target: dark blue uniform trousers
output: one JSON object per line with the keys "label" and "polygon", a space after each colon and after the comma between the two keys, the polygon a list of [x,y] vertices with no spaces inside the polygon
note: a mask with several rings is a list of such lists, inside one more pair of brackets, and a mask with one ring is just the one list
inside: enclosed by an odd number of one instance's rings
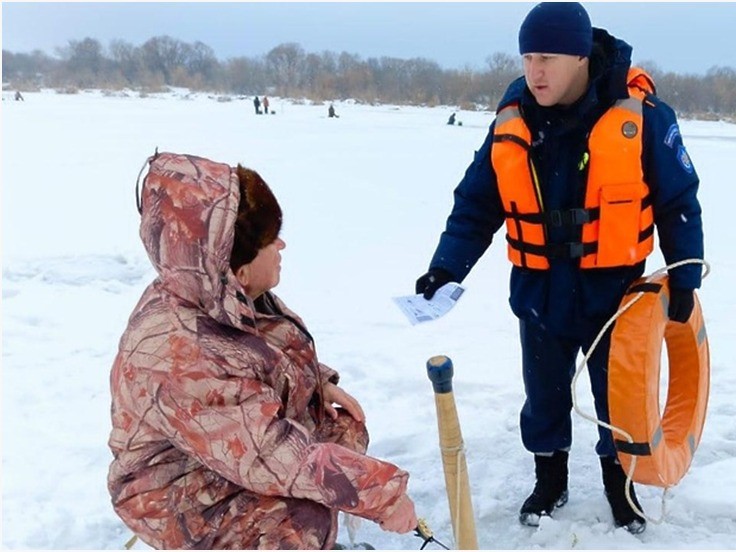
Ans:
{"label": "dark blue uniform trousers", "polygon": [[[569,450],[572,442],[572,398],[571,385],[580,352],[586,353],[602,327],[604,323],[593,323],[582,326],[575,337],[563,337],[553,334],[536,321],[520,320],[520,334],[522,349],[522,363],[526,400],[521,411],[520,424],[522,441],[526,449],[534,453],[548,453],[557,450]],[[607,369],[612,325],[598,344],[587,364],[597,418],[602,421],[609,423],[607,392]],[[598,425],[599,439],[595,449],[599,456],[616,456],[611,431]],[[580,389],[576,389],[577,397],[582,395]]]}

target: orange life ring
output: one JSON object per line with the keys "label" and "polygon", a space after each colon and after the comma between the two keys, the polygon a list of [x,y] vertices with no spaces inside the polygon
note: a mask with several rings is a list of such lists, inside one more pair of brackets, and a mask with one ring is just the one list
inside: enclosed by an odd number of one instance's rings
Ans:
{"label": "orange life ring", "polygon": [[[667,276],[661,276],[649,282],[641,279],[632,284],[622,301],[622,305],[630,301],[636,293],[643,292],[643,296],[617,319],[612,333],[608,370],[608,392],[610,424],[625,431],[632,437],[633,443],[615,430],[613,434],[619,460],[627,474],[633,458],[637,458],[633,481],[654,486],[667,487],[677,484],[688,470],[702,434],[708,400],[710,367],[709,347],[701,307],[696,295],[693,313],[686,323],[671,322],[668,317],[669,291]],[[666,341],[669,366],[669,383],[664,413],[660,414],[659,396],[662,341]]]}

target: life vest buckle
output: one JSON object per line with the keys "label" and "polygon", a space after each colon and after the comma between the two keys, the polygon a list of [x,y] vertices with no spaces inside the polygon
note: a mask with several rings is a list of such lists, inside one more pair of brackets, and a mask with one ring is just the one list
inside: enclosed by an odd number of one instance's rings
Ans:
{"label": "life vest buckle", "polygon": [[580,208],[576,208],[568,211],[570,215],[570,220],[572,225],[582,225],[591,222],[591,215],[589,209]]}
{"label": "life vest buckle", "polygon": [[585,253],[584,248],[584,244],[580,242],[568,242],[567,245],[569,258],[574,259],[583,257]]}
{"label": "life vest buckle", "polygon": [[553,227],[570,226],[579,226],[591,222],[592,218],[591,210],[583,208],[574,208],[567,210],[552,210],[547,213],[547,219],[548,225]]}
{"label": "life vest buckle", "polygon": [[558,210],[554,210],[549,212],[549,224],[554,227],[562,226],[562,212]]}

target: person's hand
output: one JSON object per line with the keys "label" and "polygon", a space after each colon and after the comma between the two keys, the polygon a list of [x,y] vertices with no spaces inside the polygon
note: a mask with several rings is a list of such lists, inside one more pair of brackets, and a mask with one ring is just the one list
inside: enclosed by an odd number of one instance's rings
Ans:
{"label": "person's hand", "polygon": [[691,315],[694,308],[694,291],[690,289],[671,288],[670,293],[668,315],[669,319],[673,321],[683,323],[687,322]]}
{"label": "person's hand", "polygon": [[431,268],[428,272],[420,277],[416,283],[416,294],[423,294],[425,300],[431,299],[439,288],[448,283],[455,280],[454,276],[444,269],[440,268]]}
{"label": "person's hand", "polygon": [[407,533],[414,530],[418,526],[418,522],[413,501],[405,494],[404,494],[389,508],[384,518],[379,521],[379,526],[384,530],[399,533]]}
{"label": "person's hand", "polygon": [[328,382],[323,387],[323,396],[326,413],[333,419],[336,419],[338,415],[335,404],[342,407],[356,420],[360,422],[365,422],[365,415],[358,401],[344,390],[333,383]]}

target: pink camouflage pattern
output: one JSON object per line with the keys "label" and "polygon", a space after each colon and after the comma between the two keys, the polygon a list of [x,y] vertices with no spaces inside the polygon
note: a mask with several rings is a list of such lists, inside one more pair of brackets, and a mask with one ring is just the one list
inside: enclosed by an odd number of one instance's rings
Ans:
{"label": "pink camouflage pattern", "polygon": [[327,381],[337,383],[338,374],[317,360],[314,344],[301,319],[271,293],[266,294],[267,314],[259,313],[228,267],[239,199],[238,178],[232,167],[193,156],[162,153],[151,157],[142,189],[141,238],[158,275],[143,294],[127,323],[111,373],[112,427],[109,444],[114,457],[109,470],[108,485],[115,511],[137,536],[154,549],[331,549],[335,543],[338,510],[376,521],[384,520],[406,490],[408,474],[390,463],[365,455],[369,437],[364,426],[342,411],[336,421],[324,416],[320,390]]}

